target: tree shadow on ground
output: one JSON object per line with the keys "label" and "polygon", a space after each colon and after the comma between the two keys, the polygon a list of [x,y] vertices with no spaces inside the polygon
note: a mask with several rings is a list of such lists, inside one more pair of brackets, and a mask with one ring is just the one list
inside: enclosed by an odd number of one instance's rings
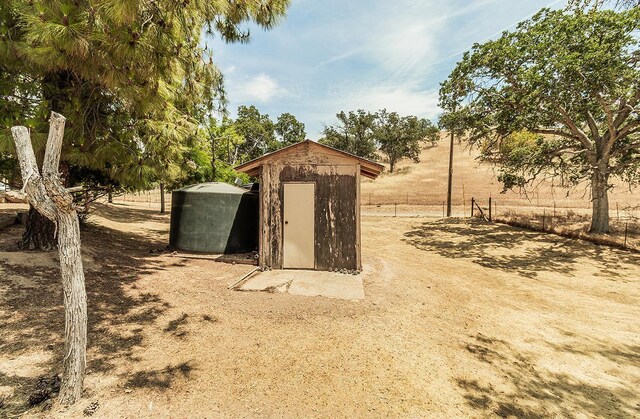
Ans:
{"label": "tree shadow on ground", "polygon": [[591,357],[602,357],[616,364],[625,365],[625,364],[640,367],[640,345],[637,344],[612,346],[605,341],[592,338],[582,335],[578,336],[572,333],[563,330],[559,330],[563,335],[567,337],[568,341],[561,344],[550,342],[546,342],[550,347],[559,352],[569,353],[580,356]]}
{"label": "tree shadow on ground", "polygon": [[169,323],[163,330],[167,333],[171,334],[176,337],[183,338],[189,333],[185,328],[188,322],[188,316],[185,312],[181,316],[169,322]]}
{"label": "tree shadow on ground", "polygon": [[501,224],[494,224],[472,219],[446,219],[426,222],[420,226],[404,234],[404,241],[422,250],[431,251],[449,258],[468,259],[481,266],[516,273],[528,278],[534,278],[542,271],[570,274],[575,271],[579,258],[586,258],[597,261],[598,275],[613,280],[620,280],[620,272],[630,266],[640,264],[640,256],[629,252],[617,250],[574,239],[565,238],[554,235],[529,231]]}
{"label": "tree shadow on ground", "polygon": [[[623,386],[611,388],[587,383],[572,375],[547,371],[537,366],[532,357],[516,350],[504,341],[492,340],[478,334],[464,347],[481,361],[492,365],[499,371],[494,375],[503,379],[511,390],[496,389],[496,385],[478,380],[457,379],[457,384],[470,407],[484,413],[501,417],[534,418],[559,417],[575,417],[576,412],[591,417],[637,417],[640,413],[640,407],[637,389],[632,385],[627,384]],[[626,360],[630,366],[635,360]],[[484,348],[479,352],[478,347]]]}
{"label": "tree shadow on ground", "polygon": [[162,369],[146,371],[140,371],[133,374],[126,384],[127,387],[142,388],[149,388],[157,390],[165,390],[171,388],[171,387],[175,381],[181,378],[189,378],[194,368],[189,360],[189,362],[184,362],[177,365],[170,365]]}
{"label": "tree shadow on ground", "polygon": [[[143,345],[143,327],[152,324],[171,306],[155,294],[130,292],[136,289],[136,282],[141,276],[152,274],[165,268],[149,251],[165,244],[158,240],[90,224],[82,232],[83,252],[94,255],[97,269],[85,269],[85,276],[88,305],[88,373],[108,371],[124,359],[129,362],[136,361],[135,351]],[[63,301],[59,269],[26,263],[12,264],[8,261],[0,261],[0,275],[5,277],[0,285],[3,309],[0,313],[0,358],[31,360],[30,354],[37,353],[41,354],[37,360],[28,362],[29,366],[50,375],[59,374],[62,369],[64,322]],[[13,395],[0,410],[0,415],[18,415],[28,409],[27,399],[36,379],[17,369],[8,374],[0,375],[0,386],[10,386],[13,390]],[[12,250],[23,230],[17,226],[2,232],[12,235],[0,242],[0,251]]]}
{"label": "tree shadow on ground", "polygon": [[123,205],[99,203],[97,202],[92,205],[92,212],[113,221],[123,223],[147,222],[151,221],[164,223],[169,221],[169,214],[161,214],[158,209],[151,209],[135,207],[128,207]]}

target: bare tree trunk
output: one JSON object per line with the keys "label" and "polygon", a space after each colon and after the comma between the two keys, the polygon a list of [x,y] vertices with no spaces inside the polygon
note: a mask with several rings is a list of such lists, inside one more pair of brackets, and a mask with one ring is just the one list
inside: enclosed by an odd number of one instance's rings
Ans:
{"label": "bare tree trunk", "polygon": [[592,219],[589,232],[605,234],[609,233],[609,211],[608,188],[608,174],[606,168],[607,164],[599,164],[597,168],[594,169],[591,182],[592,196]]}
{"label": "bare tree trunk", "polygon": [[21,239],[18,243],[18,248],[25,250],[40,250],[47,251],[56,249],[57,245],[55,233],[56,231],[56,227],[54,222],[43,216],[32,206],[30,206],[27,216],[26,227]]}
{"label": "bare tree trunk", "polygon": [[452,189],[453,167],[453,159],[454,139],[454,135],[453,130],[450,134],[450,140],[449,163],[448,179],[447,200],[447,206],[446,213],[447,217],[451,217],[452,213]]}
{"label": "bare tree trunk", "polygon": [[161,208],[160,209],[160,213],[163,214],[165,213],[165,187],[164,183],[161,182],[160,185],[160,204]]}
{"label": "bare tree trunk", "polygon": [[81,256],[79,222],[71,194],[63,187],[58,171],[64,131],[65,117],[52,111],[50,122],[50,128],[41,177],[39,172],[28,129],[21,126],[13,127],[12,132],[15,143],[26,195],[30,204],[40,213],[55,223],[58,230],[58,246],[64,297],[65,319],[65,340],[64,371],[59,398],[62,404],[73,404],[81,397],[86,363],[87,315],[85,281]]}
{"label": "bare tree trunk", "polygon": [[395,164],[395,159],[391,158],[389,159],[390,165],[390,173],[393,173],[394,172]]}
{"label": "bare tree trunk", "polygon": [[74,403],[81,398],[86,361],[87,327],[87,314],[86,293],[81,253],[80,232],[78,218],[75,212],[60,214],[58,221],[58,244],[60,251],[60,262],[64,296],[65,318],[65,350],[63,378],[59,397],[61,403],[65,405]]}

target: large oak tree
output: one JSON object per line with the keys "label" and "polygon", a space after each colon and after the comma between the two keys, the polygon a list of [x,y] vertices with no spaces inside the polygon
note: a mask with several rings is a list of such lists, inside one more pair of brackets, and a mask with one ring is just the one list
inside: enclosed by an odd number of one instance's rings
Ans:
{"label": "large oak tree", "polygon": [[389,164],[390,173],[393,173],[397,163],[403,159],[410,159],[416,163],[420,161],[420,155],[423,144],[435,145],[439,140],[440,134],[439,129],[428,120],[414,116],[401,116],[396,112],[389,112],[385,109],[381,109],[376,115],[376,120],[374,132],[374,137],[379,147],[379,151],[387,157]]}
{"label": "large oak tree", "polygon": [[640,153],[640,58],[638,32],[640,28],[640,7],[626,10],[584,9],[553,10],[544,9],[528,20],[519,24],[515,31],[503,34],[499,39],[475,46],[462,59],[441,87],[440,103],[445,111],[445,122],[457,130],[462,127],[469,142],[480,147],[483,158],[501,165],[501,178],[506,188],[525,187],[535,178],[542,175],[552,176],[568,186],[587,181],[591,188],[592,210],[591,232],[606,234],[609,230],[609,210],[608,193],[614,177],[631,183],[639,181]]}

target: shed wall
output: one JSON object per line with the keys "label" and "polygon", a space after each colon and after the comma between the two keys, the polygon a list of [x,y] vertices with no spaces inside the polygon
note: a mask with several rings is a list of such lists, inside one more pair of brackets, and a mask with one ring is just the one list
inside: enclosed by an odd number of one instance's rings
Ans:
{"label": "shed wall", "polygon": [[261,189],[260,218],[260,266],[276,269],[281,269],[283,265],[283,195],[284,191],[283,182],[314,182],[316,186],[315,191],[315,218],[314,222],[315,236],[314,240],[316,269],[320,270],[349,269],[360,269],[359,225],[358,177],[360,168],[358,164],[347,164],[343,161],[338,162],[344,164],[299,164],[285,160],[271,162],[262,166],[260,178]]}

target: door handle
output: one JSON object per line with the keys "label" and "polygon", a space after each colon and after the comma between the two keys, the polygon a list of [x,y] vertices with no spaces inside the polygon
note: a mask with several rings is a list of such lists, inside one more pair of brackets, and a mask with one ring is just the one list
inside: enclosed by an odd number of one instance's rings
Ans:
{"label": "door handle", "polygon": [[285,221],[285,225],[288,225],[288,221]]}

